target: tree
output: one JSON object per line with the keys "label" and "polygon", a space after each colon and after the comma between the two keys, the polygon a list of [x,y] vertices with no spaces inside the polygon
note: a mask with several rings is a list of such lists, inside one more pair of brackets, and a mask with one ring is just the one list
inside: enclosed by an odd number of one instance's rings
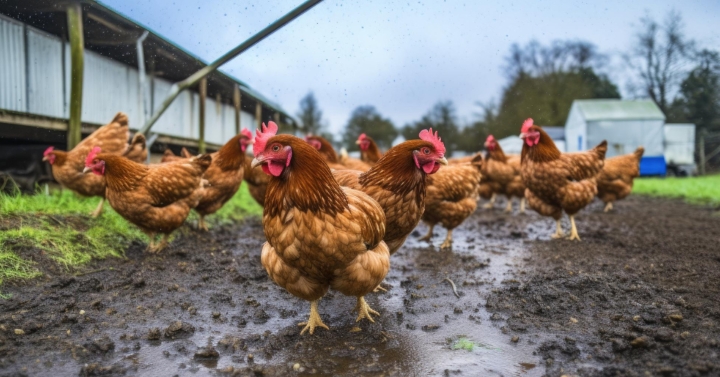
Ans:
{"label": "tree", "polygon": [[703,50],[698,55],[699,64],[693,69],[681,83],[678,97],[674,101],[667,115],[669,122],[690,122],[696,124],[699,130],[704,129],[708,131],[720,131],[720,54],[707,50]]}
{"label": "tree", "polygon": [[322,131],[324,127],[322,123],[322,112],[319,108],[318,104],[313,92],[309,92],[306,96],[301,99],[300,104],[300,110],[297,115],[302,125],[307,133],[318,134]]}
{"label": "tree", "polygon": [[631,69],[636,71],[639,77],[639,82],[630,82],[629,89],[633,91],[640,91],[641,95],[649,97],[667,114],[672,96],[677,89],[681,79],[685,76],[695,48],[692,40],[686,38],[683,32],[682,15],[672,10],[661,25],[648,15],[641,19],[641,26],[636,38],[636,43],[631,53],[625,56],[626,63]]}
{"label": "tree", "polygon": [[553,42],[548,46],[543,46],[538,41],[532,40],[524,48],[515,43],[511,47],[510,53],[505,59],[506,63],[505,68],[506,73],[512,81],[522,75],[541,76],[590,68],[598,69],[604,66],[607,60],[606,56],[598,52],[596,46],[586,41],[566,41],[558,40]]}
{"label": "tree", "polygon": [[493,101],[486,104],[478,102],[477,104],[481,109],[482,113],[476,114],[477,120],[468,125],[460,130],[457,139],[457,149],[469,153],[473,153],[483,149],[484,142],[488,135],[491,134],[491,130],[497,128],[497,106]]}
{"label": "tree", "polygon": [[417,139],[420,131],[424,129],[432,128],[434,133],[436,130],[443,141],[447,151],[447,155],[452,155],[452,151],[457,149],[457,142],[459,135],[459,130],[456,112],[454,104],[450,101],[436,103],[431,110],[418,121],[405,126],[402,131],[403,136],[408,140]]}
{"label": "tree", "polygon": [[350,118],[345,128],[343,139],[343,144],[349,151],[358,150],[356,140],[360,134],[365,133],[375,141],[381,149],[389,149],[392,145],[393,140],[398,136],[399,132],[390,120],[382,117],[380,113],[371,105],[357,107],[352,113]]}

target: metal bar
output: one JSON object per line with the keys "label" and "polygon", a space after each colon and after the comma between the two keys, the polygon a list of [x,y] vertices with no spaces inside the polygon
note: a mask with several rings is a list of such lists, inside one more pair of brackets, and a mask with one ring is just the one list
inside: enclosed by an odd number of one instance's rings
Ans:
{"label": "metal bar", "polygon": [[705,132],[703,129],[700,133],[699,148],[700,175],[705,175],[705,167],[706,163],[705,154]]}
{"label": "metal bar", "polygon": [[139,103],[142,116],[142,121],[145,122],[147,118],[148,114],[148,107],[146,103],[146,99],[149,95],[146,84],[146,73],[145,64],[143,43],[149,34],[146,30],[136,42],[137,57],[138,63],[139,93]]}
{"label": "metal bar", "polygon": [[205,120],[206,108],[207,86],[207,79],[203,77],[200,81],[199,90],[199,138],[198,145],[199,153],[202,154],[206,152],[205,137]]}
{"label": "metal bar", "polygon": [[240,90],[238,85],[236,83],[234,86],[233,101],[234,109],[235,131],[236,135],[240,134],[241,128],[241,121],[240,117],[241,105],[241,99],[242,99]]}
{"label": "metal bar", "polygon": [[149,121],[143,127],[139,132],[146,134],[179,94],[182,91],[194,85],[200,80],[228,61],[250,48],[267,37],[322,1],[323,0],[307,0],[299,6],[271,24],[207,66],[201,69],[186,79],[177,83],[172,86],[171,91],[167,98],[163,101],[162,105]]}
{"label": "metal bar", "polygon": [[256,100],[256,109],[255,113],[256,127],[259,130],[261,130],[262,118],[262,106],[260,102],[261,101]]}
{"label": "metal bar", "polygon": [[71,49],[71,81],[70,112],[67,135],[67,145],[69,150],[75,147],[82,139],[81,128],[82,100],[83,93],[84,51],[82,12],[82,7],[80,3],[76,3],[67,5],[67,16],[68,32]]}

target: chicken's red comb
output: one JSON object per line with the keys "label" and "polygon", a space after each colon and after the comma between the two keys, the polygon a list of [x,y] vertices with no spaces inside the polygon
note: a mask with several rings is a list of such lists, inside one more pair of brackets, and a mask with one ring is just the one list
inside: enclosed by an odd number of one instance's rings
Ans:
{"label": "chicken's red comb", "polygon": [[48,155],[54,151],[54,147],[52,146],[49,147],[44,151],[43,155],[44,157]]}
{"label": "chicken's red comb", "polygon": [[521,133],[525,133],[529,131],[530,127],[534,126],[534,122],[532,118],[529,118],[524,121],[524,122],[521,129]]}
{"label": "chicken's red comb", "polygon": [[427,141],[432,143],[437,152],[440,156],[444,156],[446,150],[444,144],[441,139],[438,135],[437,131],[433,134],[432,127],[428,130],[422,130],[419,134],[420,139]]}
{"label": "chicken's red comb", "polygon": [[95,147],[93,147],[93,148],[87,156],[86,158],[85,165],[87,167],[91,167],[93,161],[97,155],[97,154],[101,152],[101,148],[97,146]]}
{"label": "chicken's red comb", "polygon": [[493,135],[489,135],[486,139],[486,143],[494,142],[495,140],[495,139]]}
{"label": "chicken's red comb", "polygon": [[367,138],[367,135],[364,133],[363,133],[359,135],[358,140],[359,141],[361,141]]}
{"label": "chicken's red comb", "polygon": [[252,139],[253,136],[251,131],[249,129],[245,128],[243,128],[240,133],[241,135],[245,136],[249,139]]}
{"label": "chicken's red comb", "polygon": [[272,121],[269,121],[267,126],[262,122],[262,132],[260,129],[256,130],[256,135],[255,142],[253,148],[253,152],[256,157],[265,149],[267,141],[273,136],[275,136],[278,130],[278,127],[276,123]]}

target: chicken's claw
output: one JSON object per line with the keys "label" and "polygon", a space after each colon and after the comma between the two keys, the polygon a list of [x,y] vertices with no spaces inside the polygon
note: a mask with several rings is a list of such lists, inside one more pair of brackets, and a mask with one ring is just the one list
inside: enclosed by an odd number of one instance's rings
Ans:
{"label": "chicken's claw", "polygon": [[375,322],[371,315],[375,315],[379,316],[381,314],[369,307],[365,300],[363,296],[360,297],[358,297],[357,305],[353,311],[358,311],[358,316],[355,322],[359,322],[363,318],[369,319],[368,320],[373,323]]}
{"label": "chicken's claw", "polygon": [[433,233],[434,225],[430,225],[428,232],[426,235],[418,239],[420,241],[425,241],[430,242]]}
{"label": "chicken's claw", "polygon": [[453,243],[452,236],[452,230],[448,230],[448,232],[446,238],[442,244],[441,243],[440,249],[443,250],[448,249],[452,249],[452,241]]}
{"label": "chicken's claw", "polygon": [[309,318],[307,322],[303,322],[298,324],[298,326],[304,326],[300,334],[303,335],[307,330],[312,335],[314,332],[316,327],[321,327],[329,331],[329,327],[323,323],[320,317],[319,313],[317,309],[318,301],[311,301],[311,308]]}
{"label": "chicken's claw", "polygon": [[577,229],[574,220],[574,216],[570,216],[571,226],[571,231],[570,236],[566,239],[570,240],[574,240],[581,241],[581,240],[577,231]]}
{"label": "chicken's claw", "polygon": [[204,231],[208,231],[209,230],[206,223],[204,219],[204,216],[200,216],[200,218],[198,222],[198,230]]}
{"label": "chicken's claw", "polygon": [[612,210],[613,209],[613,205],[612,202],[608,202],[605,206],[603,212],[608,212]]}
{"label": "chicken's claw", "polygon": [[557,239],[565,237],[565,235],[562,229],[560,220],[556,220],[556,232],[550,236],[552,237],[550,238]]}
{"label": "chicken's claw", "polygon": [[373,291],[373,293],[377,293],[381,291],[383,292],[387,292],[387,289],[382,286],[382,284],[381,282]]}
{"label": "chicken's claw", "polygon": [[92,218],[96,218],[101,214],[103,207],[103,206],[105,199],[103,198],[102,197],[96,209],[90,213],[90,215]]}

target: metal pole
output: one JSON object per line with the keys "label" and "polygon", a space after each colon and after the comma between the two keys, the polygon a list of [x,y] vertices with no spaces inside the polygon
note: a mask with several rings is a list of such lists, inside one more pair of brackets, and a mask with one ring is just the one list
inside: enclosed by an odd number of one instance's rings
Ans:
{"label": "metal pole", "polygon": [[147,93],[146,80],[146,73],[145,64],[143,43],[149,34],[146,30],[137,41],[136,44],[138,66],[139,76],[138,74],[139,82],[139,101],[140,109],[142,116],[142,122],[146,122],[149,111],[149,107],[146,103],[146,98],[149,98],[149,94]]}
{"label": "metal pole", "polygon": [[705,157],[705,130],[701,130],[700,135],[699,145],[700,175],[705,175],[705,166],[706,162]]}
{"label": "metal pole", "polygon": [[256,123],[256,127],[257,129],[261,129],[262,119],[262,106],[260,102],[261,101],[256,100],[256,109],[255,113]]}
{"label": "metal pole", "polygon": [[235,131],[236,135],[240,134],[241,128],[241,121],[240,117],[241,105],[241,93],[237,84],[234,85],[233,101],[234,109]]}
{"label": "metal pole", "polygon": [[172,86],[169,96],[163,101],[162,105],[149,121],[143,127],[139,132],[146,134],[179,94],[185,89],[194,85],[201,79],[209,74],[225,63],[253,46],[262,40],[287,24],[323,0],[307,0],[299,6],[288,13],[235,48],[207,66],[201,69],[186,79],[177,83]]}
{"label": "metal pole", "polygon": [[68,37],[70,42],[71,68],[70,112],[67,135],[67,145],[69,151],[82,141],[81,128],[82,102],[83,95],[84,49],[84,43],[82,13],[82,7],[80,3],[68,4],[67,11]]}
{"label": "metal pole", "polygon": [[200,154],[204,154],[206,152],[205,137],[205,118],[206,108],[207,86],[207,79],[203,77],[200,81],[199,90],[199,138],[198,149]]}

